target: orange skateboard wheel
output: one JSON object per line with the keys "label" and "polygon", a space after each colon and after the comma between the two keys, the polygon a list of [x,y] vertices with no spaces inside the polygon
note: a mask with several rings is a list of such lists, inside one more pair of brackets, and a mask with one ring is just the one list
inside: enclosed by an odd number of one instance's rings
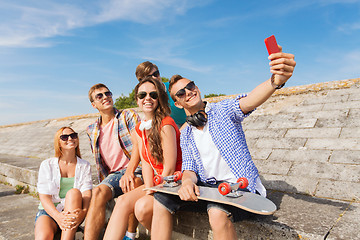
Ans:
{"label": "orange skateboard wheel", "polygon": [[163,177],[160,175],[156,175],[153,180],[155,185],[158,185],[162,183],[163,181]]}
{"label": "orange skateboard wheel", "polygon": [[247,187],[248,187],[248,182],[247,178],[243,177],[241,179],[240,177],[237,181],[238,184],[239,182],[239,188],[243,189]]}
{"label": "orange skateboard wheel", "polygon": [[174,181],[176,182],[180,180],[182,177],[182,172],[180,171],[176,171],[174,174],[175,178],[174,176]]}
{"label": "orange skateboard wheel", "polygon": [[231,189],[231,187],[229,183],[224,182],[222,183],[218,186],[218,191],[221,193],[219,194],[226,195],[229,193],[230,193]]}

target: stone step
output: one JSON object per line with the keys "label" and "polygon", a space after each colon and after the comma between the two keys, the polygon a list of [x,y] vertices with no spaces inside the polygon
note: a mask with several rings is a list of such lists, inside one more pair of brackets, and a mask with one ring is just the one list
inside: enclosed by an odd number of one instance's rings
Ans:
{"label": "stone step", "polygon": [[[360,228],[359,215],[360,217],[360,203],[317,198],[302,194],[291,194],[278,191],[268,190],[268,198],[274,202],[278,209],[272,216],[263,216],[244,212],[244,220],[235,224],[236,229],[239,239],[314,239],[323,239],[327,235],[327,239],[359,239],[359,232],[354,230]],[[21,219],[25,218],[27,222],[32,222],[36,212],[38,200],[26,195],[16,195],[25,200],[15,200],[18,201],[25,201],[29,207],[26,211],[22,210],[20,206],[13,208],[14,202],[6,207],[2,208],[0,227],[0,233],[3,239],[30,239],[25,233],[21,233],[21,228],[16,219]],[[212,239],[212,234],[206,213],[180,212],[174,215],[175,221],[173,239]],[[34,180],[34,176],[37,171],[33,169],[35,164],[39,165],[41,161],[39,159],[23,158],[27,161],[20,161],[20,157],[15,157],[14,165],[9,164],[9,158],[12,156],[0,156],[2,175],[7,174],[7,177],[30,185]],[[140,226],[140,233],[143,238],[147,234],[144,228]],[[29,160],[33,160],[33,166],[20,167],[21,163],[28,165]],[[286,183],[280,180],[275,180],[271,183],[279,185]],[[15,237],[15,235],[9,232],[18,232],[19,237]],[[16,209],[16,213],[12,214],[12,209]]]}

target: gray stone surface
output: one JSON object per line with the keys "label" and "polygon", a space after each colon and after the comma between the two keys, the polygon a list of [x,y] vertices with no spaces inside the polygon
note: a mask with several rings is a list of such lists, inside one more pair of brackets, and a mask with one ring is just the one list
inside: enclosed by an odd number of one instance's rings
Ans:
{"label": "gray stone surface", "polygon": [[[254,216],[235,225],[241,239],[325,239],[359,239],[360,169],[360,79],[348,80],[288,88],[278,91],[265,103],[244,120],[243,124],[249,148],[263,183],[269,191],[269,198],[275,202],[279,209],[272,217]],[[63,126],[72,126],[80,135],[80,146],[83,158],[94,164],[85,128],[97,118],[96,114],[5,126],[0,126],[0,181],[16,184],[34,185],[40,161],[53,156],[53,137],[57,129]],[[1,205],[9,198],[10,204],[1,207],[0,239],[32,239],[16,230],[24,218],[29,226],[33,221],[33,212],[15,207],[16,213],[11,213],[16,201],[25,206],[24,198],[31,197],[26,195],[14,195],[0,189]],[[181,213],[174,216],[177,220],[175,239],[213,239],[205,214]],[[11,233],[11,237],[3,238]]]}
{"label": "gray stone surface", "polygon": [[34,239],[34,221],[35,215],[37,211],[38,200],[29,195],[25,194],[15,194],[15,188],[1,184],[0,185],[0,239],[2,238],[7,240]]}

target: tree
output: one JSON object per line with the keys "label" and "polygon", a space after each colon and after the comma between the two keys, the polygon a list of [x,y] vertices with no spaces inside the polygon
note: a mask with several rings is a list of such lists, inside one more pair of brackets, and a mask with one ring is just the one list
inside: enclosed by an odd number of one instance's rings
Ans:
{"label": "tree", "polygon": [[133,91],[127,96],[126,96],[122,94],[121,95],[120,97],[116,99],[115,104],[114,104],[117,109],[121,109],[132,108],[137,107],[137,104],[135,98],[135,89],[133,89]]}
{"label": "tree", "polygon": [[206,94],[205,93],[204,98],[209,98],[221,96],[225,96],[225,94],[219,94],[209,93],[211,94]]}

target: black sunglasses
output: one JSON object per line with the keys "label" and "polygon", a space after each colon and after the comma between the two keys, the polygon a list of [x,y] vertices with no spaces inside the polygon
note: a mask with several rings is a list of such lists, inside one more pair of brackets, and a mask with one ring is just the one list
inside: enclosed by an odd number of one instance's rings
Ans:
{"label": "black sunglasses", "polygon": [[106,91],[108,92],[100,93],[96,94],[95,96],[95,100],[100,101],[102,98],[103,100],[104,95],[107,97],[112,97],[112,93],[110,91]]}
{"label": "black sunglasses", "polygon": [[147,75],[150,76],[155,77],[159,77],[160,75],[159,69],[158,71],[157,69],[154,73]]}
{"label": "black sunglasses", "polygon": [[70,136],[72,139],[77,139],[78,137],[78,133],[75,132],[70,134],[64,135],[60,135],[60,139],[63,141],[67,141]]}
{"label": "black sunglasses", "polygon": [[[156,100],[158,97],[158,93],[155,91],[153,91],[149,93],[149,95],[152,99]],[[141,93],[140,91],[137,95],[138,98],[140,99],[144,99],[147,95],[148,93],[143,91]]]}
{"label": "black sunglasses", "polygon": [[186,94],[185,88],[186,89],[190,90],[188,91],[192,91],[194,90],[196,85],[195,84],[192,80],[191,82],[190,82],[183,88],[177,91],[175,95],[176,96],[180,98],[183,98]]}

